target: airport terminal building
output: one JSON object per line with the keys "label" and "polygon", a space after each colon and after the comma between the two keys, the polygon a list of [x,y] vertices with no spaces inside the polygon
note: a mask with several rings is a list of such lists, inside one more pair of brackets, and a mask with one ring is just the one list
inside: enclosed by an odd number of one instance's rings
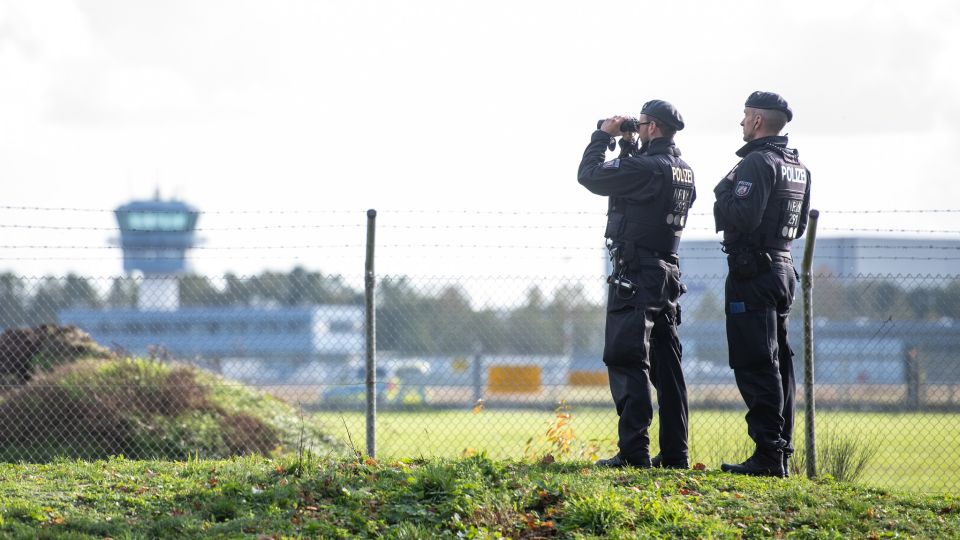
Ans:
{"label": "airport terminal building", "polygon": [[60,324],[82,327],[98,343],[134,356],[168,358],[197,363],[235,379],[261,382],[321,379],[327,376],[325,366],[358,362],[364,351],[364,309],[362,305],[319,305],[263,307],[185,307],[180,305],[179,278],[189,270],[188,251],[196,245],[196,227],[200,211],[180,201],[155,199],[136,201],[121,206],[114,211],[119,225],[124,272],[135,278],[138,288],[136,308],[122,309],[70,308],[59,312]]}

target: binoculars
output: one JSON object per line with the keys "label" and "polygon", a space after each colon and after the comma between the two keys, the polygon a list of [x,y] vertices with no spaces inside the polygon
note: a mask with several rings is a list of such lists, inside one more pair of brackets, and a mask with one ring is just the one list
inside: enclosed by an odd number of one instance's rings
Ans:
{"label": "binoculars", "polygon": [[[638,120],[628,118],[623,121],[620,126],[620,132],[636,132],[638,127]],[[606,120],[602,119],[597,121],[597,129],[600,129],[602,124]]]}

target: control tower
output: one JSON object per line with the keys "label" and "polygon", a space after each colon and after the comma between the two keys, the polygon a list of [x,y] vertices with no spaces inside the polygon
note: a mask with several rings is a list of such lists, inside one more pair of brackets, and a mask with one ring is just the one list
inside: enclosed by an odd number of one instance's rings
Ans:
{"label": "control tower", "polygon": [[173,311],[179,309],[179,297],[178,276],[187,270],[186,252],[196,244],[195,230],[199,211],[183,202],[175,200],[161,201],[158,193],[153,200],[135,201],[120,206],[115,211],[120,230],[120,246],[123,252],[123,265],[125,273],[142,275],[138,297],[138,309],[142,311]]}

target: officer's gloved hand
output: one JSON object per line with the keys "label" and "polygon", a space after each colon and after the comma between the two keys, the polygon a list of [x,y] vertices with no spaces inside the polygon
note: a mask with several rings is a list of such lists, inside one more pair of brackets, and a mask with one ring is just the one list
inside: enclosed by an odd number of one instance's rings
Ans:
{"label": "officer's gloved hand", "polygon": [[610,135],[612,137],[620,136],[624,134],[620,131],[620,126],[625,119],[623,116],[614,116],[603,121],[599,129]]}

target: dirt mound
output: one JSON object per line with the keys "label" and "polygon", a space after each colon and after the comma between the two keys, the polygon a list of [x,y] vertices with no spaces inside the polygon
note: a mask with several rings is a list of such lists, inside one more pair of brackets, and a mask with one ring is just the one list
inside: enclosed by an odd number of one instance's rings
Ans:
{"label": "dirt mound", "polygon": [[136,459],[166,459],[185,460],[191,457],[220,458],[236,455],[290,451],[302,446],[318,453],[341,452],[342,448],[316,425],[305,422],[291,406],[272,397],[189,366],[175,365],[140,359],[116,359],[112,360],[82,360],[39,375],[34,380],[12,392],[0,405],[0,461],[48,461],[57,457],[97,459],[120,455]]}
{"label": "dirt mound", "polygon": [[83,358],[107,359],[113,357],[111,351],[99,345],[85,332],[75,326],[62,326],[51,324],[44,324],[34,328],[18,328],[5,330],[0,337],[0,381],[6,380],[19,384],[24,384],[40,371],[48,371],[59,365]]}

